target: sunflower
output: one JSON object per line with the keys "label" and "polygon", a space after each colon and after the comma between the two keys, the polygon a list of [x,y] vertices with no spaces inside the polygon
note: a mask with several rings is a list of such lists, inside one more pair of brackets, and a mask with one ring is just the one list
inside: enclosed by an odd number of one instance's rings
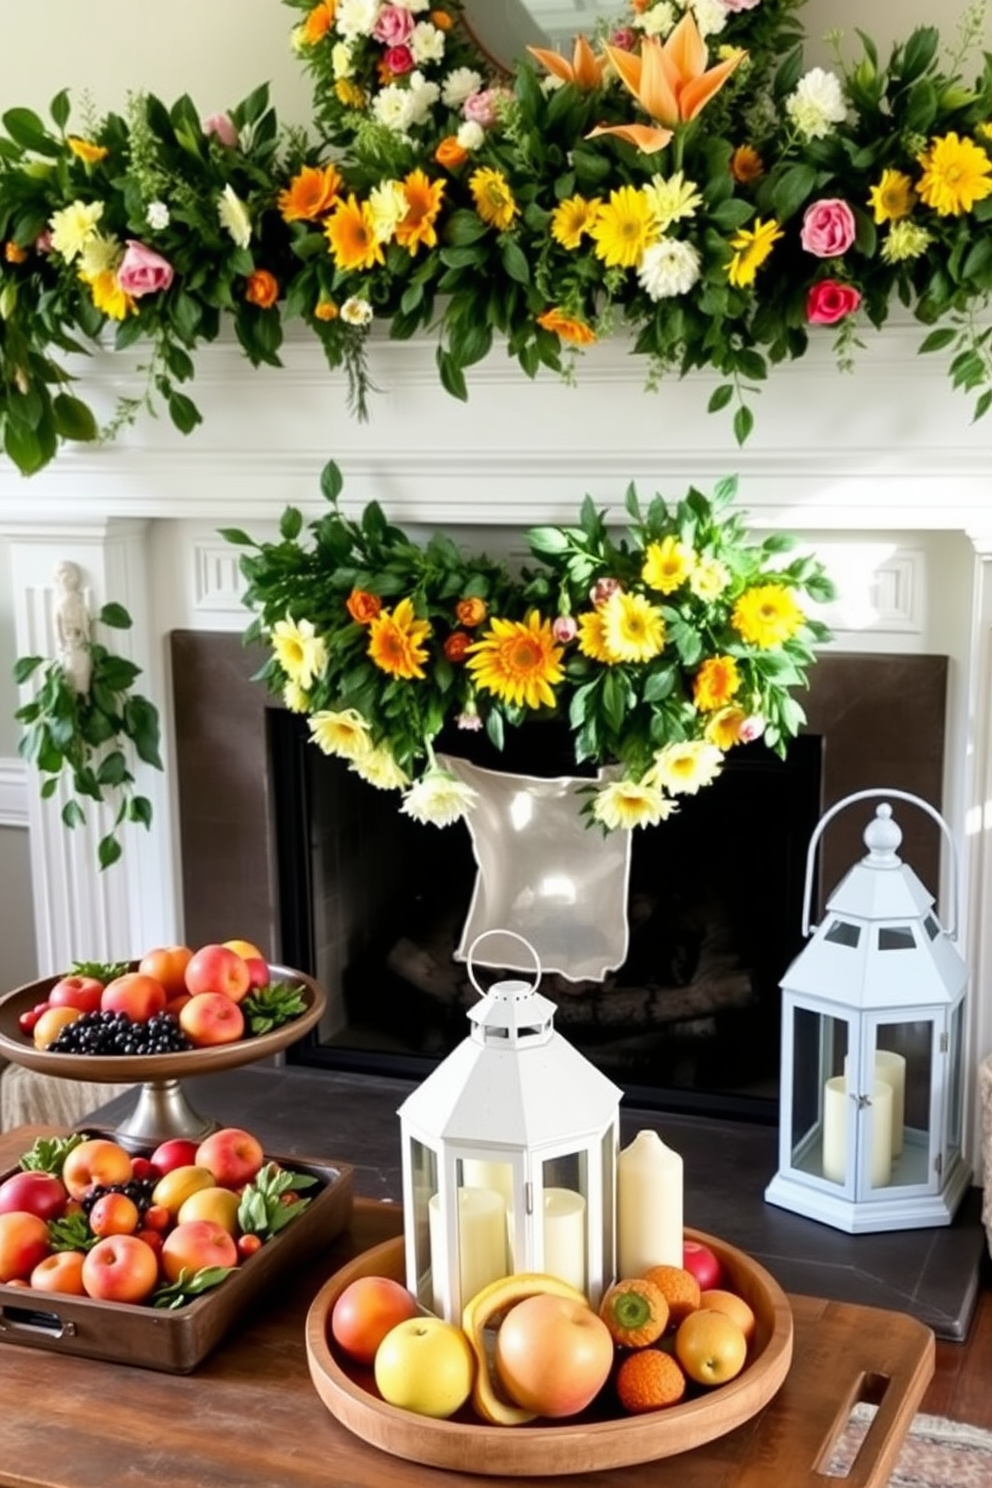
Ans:
{"label": "sunflower", "polygon": [[754,227],[750,229],[741,228],[731,240],[730,245],[733,250],[733,255],[727,267],[727,274],[731,284],[737,287],[747,287],[753,284],[757,270],[767,259],[775,242],[785,235],[774,218],[763,224],[760,218],[755,218]]}
{"label": "sunflower", "polygon": [[920,198],[940,215],[959,215],[972,209],[975,203],[987,197],[992,190],[992,162],[984,150],[969,138],[961,138],[953,131],[931,142],[931,147],[916,158],[924,170],[918,188]]}
{"label": "sunflower", "polygon": [[326,643],[316,632],[313,623],[306,619],[296,622],[287,617],[272,626],[272,645],[277,659],[288,679],[308,690],[317,676],[325,670],[328,658]]}
{"label": "sunflower", "polygon": [[880,225],[889,222],[895,222],[908,216],[916,202],[916,196],[911,179],[902,172],[892,169],[885,169],[878,183],[869,190],[869,204],[873,210],[875,223]]}
{"label": "sunflower", "polygon": [[691,548],[670,534],[660,542],[651,542],[645,550],[645,559],[642,569],[642,581],[651,588],[665,595],[672,593],[692,575],[695,565],[695,557]]}
{"label": "sunflower", "polygon": [[601,198],[586,199],[576,194],[559,203],[552,215],[550,229],[552,238],[565,249],[573,250],[578,248],[584,235],[590,232],[597,219],[602,206]]}
{"label": "sunflower", "polygon": [[666,746],[655,755],[654,763],[644,777],[642,784],[653,785],[674,794],[694,795],[707,786],[719,775],[723,762],[723,752],[713,744],[697,740],[688,740]]}
{"label": "sunflower", "polygon": [[790,590],[779,584],[772,583],[757,586],[744,592],[736,602],[731,617],[731,624],[746,642],[763,649],[779,646],[795,635],[804,623],[805,617]]}
{"label": "sunflower", "polygon": [[608,202],[604,204],[589,231],[594,242],[596,255],[608,267],[618,266],[628,268],[637,266],[645,249],[654,239],[656,234],[649,202],[643,191],[631,186],[623,186],[611,192]]}
{"label": "sunflower", "polygon": [[536,709],[543,705],[553,707],[555,702],[553,686],[563,680],[564,672],[560,664],[563,649],[555,643],[551,622],[541,617],[537,610],[531,610],[523,622],[493,618],[489,630],[471,647],[467,666],[474,675],[476,684],[510,704]]}
{"label": "sunflower", "polygon": [[506,178],[501,171],[490,167],[476,169],[468,180],[478,216],[487,224],[503,232],[510,227],[519,211]]}
{"label": "sunflower", "polygon": [[334,166],[329,164],[323,167],[304,167],[292,179],[287,187],[279,193],[276,203],[284,221],[313,221],[325,215],[335,204],[343,180]]}
{"label": "sunflower", "polygon": [[341,711],[324,710],[314,713],[308,721],[312,740],[324,753],[353,761],[359,760],[372,750],[369,724],[356,709],[346,709]]}
{"label": "sunflower", "polygon": [[406,214],[396,227],[396,242],[407,248],[412,258],[421,245],[430,248],[435,247],[437,242],[435,223],[441,208],[445,187],[444,180],[431,181],[423,170],[417,169],[408,174],[401,185],[407,202]]}
{"label": "sunflower", "polygon": [[368,206],[358,201],[353,193],[345,200],[339,200],[326,224],[325,232],[336,267],[340,270],[366,270],[384,262],[382,245],[377,236]]}
{"label": "sunflower", "polygon": [[579,614],[577,636],[578,650],[584,655],[595,661],[608,665],[614,664],[618,659],[610,652],[607,644],[603,616],[601,610],[597,609]]}
{"label": "sunflower", "polygon": [[661,653],[665,643],[665,621],[659,610],[644,596],[617,590],[601,608],[605,643],[614,660],[625,662],[647,662]]}
{"label": "sunflower", "polygon": [[429,653],[422,644],[431,633],[429,621],[417,619],[411,599],[405,598],[398,602],[392,612],[384,611],[370,621],[368,655],[379,668],[390,675],[406,680],[423,679],[425,675],[422,664],[428,660]]}
{"label": "sunflower", "polygon": [[625,780],[607,785],[593,797],[592,817],[610,830],[658,825],[678,809],[677,803],[665,798],[660,788],[640,782]]}
{"label": "sunflower", "polygon": [[719,655],[705,659],[699,669],[693,682],[693,701],[699,712],[714,712],[725,707],[739,688],[741,680],[735,660],[730,656]]}

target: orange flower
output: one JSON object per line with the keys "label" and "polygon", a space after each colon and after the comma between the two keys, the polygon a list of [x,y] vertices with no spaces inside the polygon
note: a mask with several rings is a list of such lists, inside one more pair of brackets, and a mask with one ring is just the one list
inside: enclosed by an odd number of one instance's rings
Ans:
{"label": "orange flower", "polygon": [[527,50],[550,72],[562,82],[574,85],[582,90],[590,91],[602,86],[605,58],[597,58],[584,35],[580,34],[575,37],[571,64],[556,51],[529,46]]}
{"label": "orange flower", "polygon": [[459,144],[456,136],[452,135],[443,138],[436,148],[434,155],[435,161],[445,169],[453,170],[464,164],[468,157],[468,151]]}
{"label": "orange flower", "polygon": [[322,167],[303,167],[277,198],[277,205],[284,221],[311,221],[323,215],[334,205],[343,179],[332,164]]}
{"label": "orange flower", "polygon": [[338,318],[340,313],[339,309],[335,302],[328,300],[320,300],[314,309],[314,317],[319,320],[327,322],[332,321]]}
{"label": "orange flower", "polygon": [[475,628],[485,620],[488,612],[488,608],[484,600],[478,597],[468,597],[459,601],[456,606],[456,615],[459,623],[469,628]]}
{"label": "orange flower", "polygon": [[353,193],[346,200],[339,199],[325,226],[325,231],[336,268],[346,271],[367,270],[384,262],[383,249],[377,235],[368,203],[358,201]]}
{"label": "orange flower", "polygon": [[740,184],[747,185],[760,178],[764,173],[764,164],[758,152],[752,146],[745,145],[735,148],[730,163],[730,168],[733,178]]}
{"label": "orange flower", "polygon": [[262,269],[253,271],[248,277],[246,284],[245,296],[248,302],[256,305],[263,309],[269,309],[275,304],[278,298],[279,288],[277,280],[269,271]]}
{"label": "orange flower", "polygon": [[702,663],[695,677],[693,693],[695,706],[702,712],[713,712],[726,706],[739,688],[741,680],[735,660],[726,654],[709,658]]}
{"label": "orange flower", "polygon": [[417,169],[408,174],[402,185],[407,202],[407,212],[397,226],[395,235],[397,243],[407,248],[412,258],[421,245],[431,248],[437,245],[437,237],[434,225],[441,208],[445,184],[443,180],[431,181],[423,170]]}
{"label": "orange flower", "polygon": [[365,590],[356,589],[351,592],[346,602],[346,607],[353,620],[360,624],[368,624],[381,613],[381,601],[379,597]]}
{"label": "orange flower", "polygon": [[302,25],[303,40],[309,45],[314,45],[323,39],[330,29],[334,22],[336,10],[336,0],[322,0],[307,14]]}
{"label": "orange flower", "polygon": [[453,663],[460,663],[464,660],[472,643],[471,637],[464,631],[454,631],[445,640],[443,648],[445,657]]}
{"label": "orange flower", "polygon": [[4,246],[4,257],[7,262],[13,264],[19,264],[23,263],[27,260],[28,256],[27,250],[21,247],[11,240],[8,240]]}
{"label": "orange flower", "polygon": [[567,315],[557,307],[552,307],[537,318],[537,323],[543,328],[576,345],[587,345],[595,342],[597,338],[594,330],[585,323]]}
{"label": "orange flower", "polygon": [[438,30],[445,31],[450,30],[453,24],[451,16],[446,12],[438,10],[432,10],[429,15],[429,20]]}

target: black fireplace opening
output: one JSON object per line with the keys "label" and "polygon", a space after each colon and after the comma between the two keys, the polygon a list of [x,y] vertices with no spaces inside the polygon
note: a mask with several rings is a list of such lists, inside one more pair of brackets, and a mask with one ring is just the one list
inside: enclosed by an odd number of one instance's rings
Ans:
{"label": "black fireplace opening", "polygon": [[[658,827],[633,831],[628,900],[629,949],[624,965],[598,982],[572,982],[553,973],[543,976],[539,990],[556,1004],[555,1027],[641,1107],[775,1123],[778,1115],[781,979],[802,945],[802,902],[808,846],[821,812],[823,738],[810,732],[791,741],[784,761],[760,741],[730,751],[718,780],[695,796],[681,797],[679,811]],[[277,863],[278,915],[282,960],[315,976],[327,993],[328,1010],[316,1032],[287,1051],[291,1063],[420,1080],[468,1034],[467,1011],[479,998],[463,962],[454,959],[477,876],[470,835],[463,822],[443,829],[416,823],[398,810],[398,795],[366,784],[343,761],[323,755],[309,740],[305,719],[274,708],[267,715]],[[534,759],[534,737],[528,738],[526,759],[475,753],[476,762],[538,774],[572,773],[551,734],[541,762]],[[477,973],[484,985],[500,972]]]}

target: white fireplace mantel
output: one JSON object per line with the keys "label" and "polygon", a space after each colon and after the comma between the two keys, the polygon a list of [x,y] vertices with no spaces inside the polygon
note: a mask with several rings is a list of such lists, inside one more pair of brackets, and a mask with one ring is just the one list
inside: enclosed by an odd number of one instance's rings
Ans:
{"label": "white fireplace mantel", "polygon": [[[104,638],[144,668],[138,687],[162,708],[165,774],[142,769],[140,783],[156,811],[151,834],[129,827],[122,866],[97,875],[94,844],[106,825],[97,811],[88,827],[69,834],[58,822],[59,801],[44,804],[30,791],[29,818],[40,974],[61,969],[76,957],[117,957],[182,937],[167,642],[173,629],[241,630],[248,618],[239,600],[238,552],[217,534],[222,526],[271,537],[283,506],[293,502],[311,516],[320,511],[319,471],[333,457],[345,476],[344,505],[354,511],[373,497],[405,524],[479,529],[497,542],[533,523],[573,518],[584,494],[620,514],[626,484],[672,497],[732,473],[740,477],[740,500],[756,530],[783,526],[817,549],[840,582],[842,600],[829,614],[839,650],[946,653],[951,661],[944,813],[961,848],[961,945],[971,968],[969,1071],[992,1049],[992,937],[984,908],[992,886],[992,683],[988,642],[992,620],[992,418],[974,424],[968,398],[952,389],[941,357],[919,357],[920,327],[897,323],[878,336],[869,330],[854,374],[836,370],[828,334],[800,363],[778,369],[752,401],[756,429],[743,450],[733,440],[730,415],[705,413],[714,379],[701,374],[645,392],[645,365],[620,338],[583,354],[572,386],[547,373],[530,383],[514,363],[496,354],[469,372],[469,403],[454,401],[439,387],[431,341],[373,342],[371,419],[363,425],[348,414],[344,376],[328,371],[317,343],[302,335],[288,342],[282,369],[251,369],[234,343],[221,342],[200,352],[191,393],[205,422],[188,438],[146,414],[114,444],[68,448],[41,474],[26,480],[6,464],[0,472],[0,531],[9,542],[17,654],[52,653],[52,573],[58,560],[77,562],[98,606],[115,599],[130,610],[135,627]],[[81,392],[107,418],[120,392],[133,393],[139,353],[79,360]],[[977,1094],[972,1093],[971,1145],[977,1128]]]}

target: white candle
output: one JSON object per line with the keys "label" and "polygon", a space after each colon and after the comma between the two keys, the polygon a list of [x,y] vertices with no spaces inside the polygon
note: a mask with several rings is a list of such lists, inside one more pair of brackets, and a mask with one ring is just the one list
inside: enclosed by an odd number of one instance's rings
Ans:
{"label": "white candle", "polygon": [[482,1159],[467,1158],[462,1161],[462,1180],[464,1188],[480,1188],[494,1190],[502,1196],[509,1215],[513,1213],[513,1168],[510,1162]]}
{"label": "white candle", "polygon": [[875,1076],[890,1086],[892,1090],[892,1115],[891,1122],[892,1130],[891,1155],[894,1160],[903,1152],[905,1117],[905,1096],[906,1062],[905,1057],[893,1051],[878,1049],[875,1056]]}
{"label": "white candle", "polygon": [[[502,1196],[494,1190],[461,1187],[458,1191],[459,1225],[459,1270],[461,1307],[488,1283],[508,1274],[506,1238],[506,1209]],[[428,1203],[430,1244],[433,1275],[437,1276],[437,1258],[446,1252],[445,1228],[437,1194]],[[442,1311],[440,1294],[435,1282],[434,1295],[434,1311]]]}
{"label": "white candle", "polygon": [[619,1273],[621,1277],[637,1277],[656,1264],[683,1265],[683,1161],[681,1156],[666,1146],[655,1131],[643,1130],[637,1134],[631,1144],[619,1153],[617,1169],[617,1228]]}
{"label": "white candle", "polygon": [[580,1291],[586,1293],[585,1219],[586,1201],[580,1193],[564,1188],[547,1188],[543,1192],[544,1212],[543,1232],[544,1240],[544,1272],[567,1282]]}
{"label": "white candle", "polygon": [[[846,1177],[848,1153],[847,1135],[849,1114],[853,1112],[853,1105],[849,1099],[846,1079],[841,1075],[827,1079],[824,1089],[823,1116],[823,1151],[822,1162],[823,1176],[837,1183],[843,1183]],[[869,1181],[872,1188],[885,1187],[891,1180],[892,1108],[892,1088],[883,1081],[876,1081],[873,1086],[872,1102],[865,1110],[870,1126]]]}

